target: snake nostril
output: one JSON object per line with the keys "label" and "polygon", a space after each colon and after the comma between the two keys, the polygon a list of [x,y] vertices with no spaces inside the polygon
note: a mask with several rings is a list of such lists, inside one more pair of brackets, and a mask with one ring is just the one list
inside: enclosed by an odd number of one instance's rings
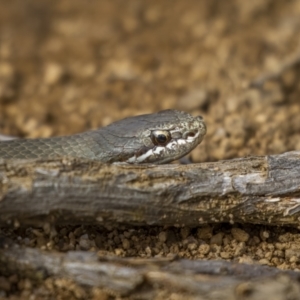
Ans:
{"label": "snake nostril", "polygon": [[187,135],[187,137],[194,137],[195,135],[195,133],[193,132],[189,132]]}
{"label": "snake nostril", "polygon": [[186,139],[189,138],[192,138],[196,136],[196,132],[194,131],[189,131],[187,132],[182,136]]}

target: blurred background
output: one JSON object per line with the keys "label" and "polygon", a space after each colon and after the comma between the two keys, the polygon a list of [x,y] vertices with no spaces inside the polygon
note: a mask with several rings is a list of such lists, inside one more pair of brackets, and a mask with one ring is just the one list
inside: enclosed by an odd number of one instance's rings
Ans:
{"label": "blurred background", "polygon": [[69,134],[103,126],[123,117],[172,108],[203,115],[208,125],[208,133],[204,141],[192,154],[193,162],[208,161],[251,155],[262,155],[300,149],[300,88],[299,83],[300,69],[300,0],[230,0],[226,1],[210,0],[159,0],[107,0],[103,1],[59,0],[24,0],[2,1],[0,12],[0,133],[32,138]]}

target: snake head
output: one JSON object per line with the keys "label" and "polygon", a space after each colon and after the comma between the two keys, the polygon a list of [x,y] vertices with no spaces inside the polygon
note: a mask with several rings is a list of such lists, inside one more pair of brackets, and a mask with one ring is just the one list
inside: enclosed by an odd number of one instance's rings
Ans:
{"label": "snake head", "polygon": [[105,163],[120,162],[134,163],[138,164],[143,163],[155,163],[157,164],[166,163],[179,158],[187,154],[201,142],[206,132],[206,127],[202,117],[194,117],[186,113],[174,110],[168,110],[157,113],[137,116],[128,118],[121,120],[99,129],[69,136],[40,139],[20,139],[0,142],[0,158],[15,159],[52,159],[66,157],[82,158],[101,161]]}
{"label": "snake head", "polygon": [[202,140],[206,133],[206,126],[201,116],[194,117],[187,113],[175,110],[165,110],[154,114],[142,115],[122,120],[122,128],[119,128],[119,132],[125,130],[123,137],[127,135],[130,140],[122,147],[123,153],[122,159],[118,160],[134,164],[151,163],[160,164],[169,162],[180,158],[187,154],[197,146]]}

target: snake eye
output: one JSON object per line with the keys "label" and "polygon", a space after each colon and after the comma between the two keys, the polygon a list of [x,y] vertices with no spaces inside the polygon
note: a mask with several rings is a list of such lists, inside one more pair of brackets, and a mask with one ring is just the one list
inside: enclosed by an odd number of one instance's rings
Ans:
{"label": "snake eye", "polygon": [[168,131],[156,130],[157,131],[152,131],[151,136],[152,142],[156,145],[164,146],[165,145],[171,140],[171,136],[169,132]]}

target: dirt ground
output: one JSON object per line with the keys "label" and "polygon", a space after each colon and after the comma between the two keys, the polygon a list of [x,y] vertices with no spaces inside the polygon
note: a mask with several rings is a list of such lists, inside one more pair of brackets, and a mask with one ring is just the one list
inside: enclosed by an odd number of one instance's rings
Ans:
{"label": "dirt ground", "polygon": [[[300,0],[224,0],[164,0],[127,0],[84,1],[76,0],[20,0],[10,1],[0,0],[0,133],[33,138],[69,134],[103,126],[123,117],[170,108],[185,110],[195,115],[202,114],[209,129],[204,141],[190,154],[193,162],[213,161],[253,155],[277,154],[292,150],[300,150],[300,38]],[[57,235],[51,238],[39,228],[24,228],[17,231],[3,230],[6,235],[27,246],[50,250],[64,251],[77,249],[99,251],[99,255],[113,255],[137,257],[167,256],[174,253],[182,257],[194,259],[222,259],[275,266],[282,269],[298,270],[300,263],[300,234],[297,229],[233,224],[223,224],[197,228],[132,228],[121,226],[113,228],[75,227],[57,228]],[[28,279],[0,276],[0,298],[9,299],[50,299],[58,292],[61,299],[76,298],[75,294],[56,284],[33,287]]]}

